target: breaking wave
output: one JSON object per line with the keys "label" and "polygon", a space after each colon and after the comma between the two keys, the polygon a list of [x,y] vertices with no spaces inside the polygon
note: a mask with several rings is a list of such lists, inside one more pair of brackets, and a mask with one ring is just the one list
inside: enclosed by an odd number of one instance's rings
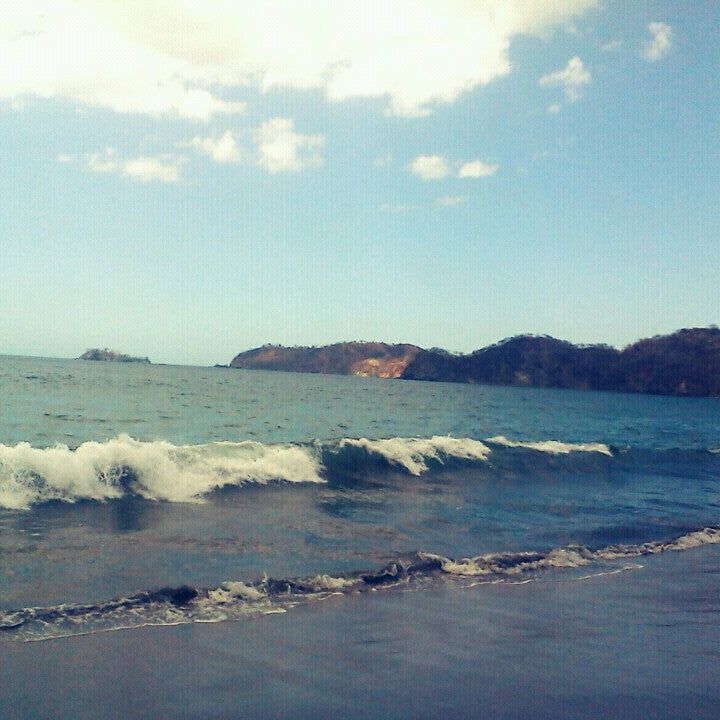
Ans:
{"label": "breaking wave", "polygon": [[266,444],[254,441],[235,442],[223,441],[194,445],[175,445],[166,441],[140,441],[124,434],[104,442],[86,442],[73,449],[66,445],[38,448],[24,442],[11,446],[0,444],[0,508],[22,511],[46,502],[107,501],[129,496],[168,502],[201,502],[218,489],[251,483],[264,484],[276,481],[288,483],[324,483],[347,477],[362,477],[383,469],[418,476],[444,467],[475,466],[497,472],[510,466],[524,467],[529,459],[534,469],[540,468],[544,456],[556,469],[558,461],[569,470],[579,464],[584,468],[616,462],[628,465],[679,462],[689,452],[694,463],[698,452],[711,459],[719,456],[712,451],[656,451],[626,448],[619,450],[598,442],[569,443],[556,440],[524,441],[498,436],[483,440],[438,436],[426,438],[349,438],[298,443]]}
{"label": "breaking wave", "polygon": [[290,482],[322,482],[320,459],[310,447],[288,444],[267,445],[256,442],[217,442],[201,445],[176,446],[164,441],[142,442],[123,435],[103,443],[87,442],[72,450],[63,444],[48,448],[35,448],[24,442],[11,447],[0,444],[0,507],[11,509],[27,509],[33,504],[50,501],[109,500],[132,494],[149,499],[176,502],[190,502],[198,500],[211,491],[229,485],[238,485],[249,482],[264,483],[274,480]]}
{"label": "breaking wave", "polygon": [[451,460],[483,461],[488,457],[490,450],[480,441],[447,437],[382,439],[378,440],[356,439],[300,444],[265,444],[258,442],[215,442],[206,444],[177,446],[165,441],[142,442],[124,434],[103,443],[86,442],[74,449],[61,445],[38,449],[24,442],[13,446],[0,445],[0,508],[26,510],[35,504],[52,501],[74,502],[82,500],[106,501],[133,494],[150,500],[176,502],[198,502],[210,493],[223,487],[277,481],[292,483],[322,483],[327,481],[328,468],[352,467],[361,469],[378,461],[416,476],[428,470],[428,463],[442,463]]}
{"label": "breaking wave", "polygon": [[719,455],[715,450],[615,448],[599,442],[572,443],[555,440],[526,441],[497,436],[483,440],[438,436],[426,438],[348,438],[297,443],[267,444],[255,441],[221,441],[195,445],[175,445],[164,440],[140,441],[125,434],[103,442],[88,441],[73,449],[65,445],[41,448],[22,442],[12,446],[0,444],[0,509],[23,511],[47,502],[108,501],[133,496],[153,501],[190,503],[204,501],[214,492],[224,488],[275,482],[305,484],[356,481],[390,470],[415,477],[444,469],[474,468],[484,473],[502,473],[507,471],[536,472],[548,464],[551,471],[586,472],[602,471],[610,467],[676,473],[680,467],[683,477],[717,478]]}
{"label": "breaking wave", "polygon": [[570,546],[542,552],[490,553],[468,558],[454,559],[434,553],[420,552],[399,557],[378,570],[343,573],[337,575],[321,574],[302,578],[276,579],[266,577],[257,581],[227,581],[211,589],[196,588],[186,585],[139,592],[122,598],[94,604],[60,605],[53,607],[0,611],[0,637],[10,640],[32,641],[153,625],[169,625],[236,620],[255,615],[283,612],[302,603],[338,595],[368,592],[383,588],[428,586],[435,582],[470,581],[470,585],[488,582],[528,582],[547,572],[598,565],[597,575],[605,575],[640,566],[612,566],[618,561],[672,551],[685,551],[705,545],[720,543],[720,527],[707,527],[669,541],[654,541],[633,545],[615,545],[595,550],[582,546]]}
{"label": "breaking wave", "polygon": [[[458,439],[447,436],[436,436],[428,439],[414,438],[400,438],[371,440],[365,439],[343,439],[336,444],[337,453],[353,448],[361,450],[369,455],[381,458],[389,464],[401,467],[415,476],[427,471],[429,462],[442,463],[444,459],[452,458],[462,460],[486,461],[491,451],[483,442],[470,439]],[[333,451],[332,445],[329,450]]]}
{"label": "breaking wave", "polygon": [[563,455],[575,452],[598,453],[612,457],[613,454],[609,446],[601,443],[567,443],[555,440],[548,440],[536,442],[527,442],[510,440],[503,436],[498,436],[488,439],[488,442],[498,445],[510,448],[525,448],[555,455]]}

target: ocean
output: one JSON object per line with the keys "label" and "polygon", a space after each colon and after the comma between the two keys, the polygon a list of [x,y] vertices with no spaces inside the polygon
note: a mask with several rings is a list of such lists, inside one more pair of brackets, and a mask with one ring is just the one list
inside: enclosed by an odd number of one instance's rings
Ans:
{"label": "ocean", "polygon": [[2,718],[295,718],[716,718],[720,694],[720,400],[451,384],[241,370],[11,357],[0,357],[0,714]]}

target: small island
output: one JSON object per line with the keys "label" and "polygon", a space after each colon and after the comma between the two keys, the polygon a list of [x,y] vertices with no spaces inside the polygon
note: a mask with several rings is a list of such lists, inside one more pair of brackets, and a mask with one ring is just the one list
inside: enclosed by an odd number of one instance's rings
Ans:
{"label": "small island", "polygon": [[136,357],[114,351],[106,348],[102,349],[96,348],[91,348],[82,354],[78,359],[85,360],[127,363],[150,363],[149,357]]}

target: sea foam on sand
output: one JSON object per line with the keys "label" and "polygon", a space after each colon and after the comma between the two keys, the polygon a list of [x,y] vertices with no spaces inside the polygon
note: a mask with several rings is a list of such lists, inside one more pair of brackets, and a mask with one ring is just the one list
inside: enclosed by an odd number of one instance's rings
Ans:
{"label": "sea foam on sand", "polygon": [[243,622],[151,628],[62,639],[47,643],[4,643],[0,675],[0,702],[4,720],[51,717],[57,720],[96,720],[219,717],[360,718],[364,720],[454,717],[555,719],[621,717],[627,720],[687,718],[715,720],[720,699],[720,574],[720,546],[714,545],[689,553],[665,553],[644,558],[645,570],[557,582],[553,579],[529,584],[495,584],[464,588],[446,584],[421,592],[359,594],[307,605],[290,613]]}

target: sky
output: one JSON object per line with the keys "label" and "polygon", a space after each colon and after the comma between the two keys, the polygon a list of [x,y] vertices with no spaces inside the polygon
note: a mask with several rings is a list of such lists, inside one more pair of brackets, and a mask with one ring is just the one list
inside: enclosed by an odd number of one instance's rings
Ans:
{"label": "sky", "polygon": [[605,343],[621,347],[637,339],[720,321],[720,3],[697,0],[399,0],[395,2],[210,0],[0,0],[0,353],[75,358],[89,347],[105,347],[167,363],[206,365],[228,363],[236,353],[262,344],[317,345],[349,340],[404,342],[465,353],[520,333],[546,334],[577,343]]}

